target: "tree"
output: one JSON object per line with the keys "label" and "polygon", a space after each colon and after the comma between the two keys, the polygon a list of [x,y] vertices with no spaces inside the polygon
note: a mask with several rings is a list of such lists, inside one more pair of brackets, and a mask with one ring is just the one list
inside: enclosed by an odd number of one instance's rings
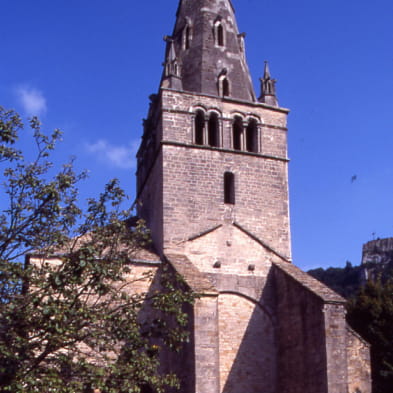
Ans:
{"label": "tree", "polygon": [[373,385],[373,393],[391,393],[393,384],[393,279],[384,282],[380,279],[374,281],[368,281],[366,285],[361,288],[357,296],[350,300],[348,304],[348,310],[347,319],[351,326],[365,339],[371,344],[371,362]]}
{"label": "tree", "polygon": [[345,298],[349,298],[355,295],[358,291],[361,285],[361,274],[363,267],[361,266],[353,266],[348,260],[344,268],[336,267],[330,267],[326,269],[320,268],[309,270],[308,273],[309,274],[323,283],[333,290],[338,293]]}
{"label": "tree", "polygon": [[[125,195],[115,179],[110,181],[98,198],[88,200],[85,212],[78,205],[78,184],[86,178],[84,173],[76,174],[71,161],[51,177],[54,170],[50,156],[62,134],[56,129],[50,137],[43,134],[37,117],[30,120],[37,155],[29,161],[18,147],[18,138],[25,129],[18,114],[0,107],[0,169],[2,173],[0,197],[1,202],[0,219],[0,392],[27,393],[33,392],[84,393],[98,389],[107,393],[151,391],[161,392],[167,387],[175,387],[179,384],[174,374],[159,374],[161,353],[168,349],[179,350],[187,338],[187,319],[182,305],[193,301],[193,295],[182,281],[169,266],[161,266],[158,273],[149,268],[139,276],[134,274],[130,263],[136,250],[148,246],[148,233],[140,221],[134,228],[129,225],[130,212],[122,209]],[[134,288],[142,282],[148,290],[138,292]]]}

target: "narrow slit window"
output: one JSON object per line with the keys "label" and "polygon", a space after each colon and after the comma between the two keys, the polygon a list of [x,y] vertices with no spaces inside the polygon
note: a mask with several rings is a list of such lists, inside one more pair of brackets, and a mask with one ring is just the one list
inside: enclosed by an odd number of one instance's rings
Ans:
{"label": "narrow slit window", "polygon": [[225,172],[224,175],[224,203],[229,204],[235,204],[235,177],[233,173],[231,172]]}
{"label": "narrow slit window", "polygon": [[215,147],[219,147],[219,121],[217,113],[213,112],[210,115],[208,123],[208,142],[209,146]]}
{"label": "narrow slit window", "polygon": [[184,35],[184,47],[186,50],[190,48],[190,42],[191,30],[189,25],[188,24],[185,28]]}
{"label": "narrow slit window", "polygon": [[217,24],[216,32],[217,36],[217,45],[220,46],[224,46],[224,31],[223,26],[220,22],[219,24]]}
{"label": "narrow slit window", "polygon": [[236,150],[242,150],[243,127],[243,123],[241,118],[236,116],[233,125],[233,149]]}
{"label": "narrow slit window", "polygon": [[258,152],[258,129],[256,121],[253,119],[251,119],[248,124],[246,131],[246,150],[249,152]]}
{"label": "narrow slit window", "polygon": [[227,76],[227,69],[223,68],[218,77],[217,81],[218,95],[223,97],[226,96],[230,96],[230,82]]}
{"label": "narrow slit window", "polygon": [[205,116],[203,111],[199,110],[196,112],[195,121],[195,144],[199,145],[203,145],[204,143],[204,136],[205,120]]}
{"label": "narrow slit window", "polygon": [[224,78],[222,81],[222,95],[224,96],[228,96],[230,95],[229,88],[229,82],[227,78]]}

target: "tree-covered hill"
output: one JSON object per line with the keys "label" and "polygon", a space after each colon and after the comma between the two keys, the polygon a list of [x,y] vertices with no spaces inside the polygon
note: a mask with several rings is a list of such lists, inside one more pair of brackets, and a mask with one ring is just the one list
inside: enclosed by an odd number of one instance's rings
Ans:
{"label": "tree-covered hill", "polygon": [[309,274],[323,283],[344,297],[348,298],[356,294],[361,285],[362,277],[362,266],[354,266],[348,261],[344,268],[336,267],[330,267],[326,269],[320,268],[315,269],[308,271]]}

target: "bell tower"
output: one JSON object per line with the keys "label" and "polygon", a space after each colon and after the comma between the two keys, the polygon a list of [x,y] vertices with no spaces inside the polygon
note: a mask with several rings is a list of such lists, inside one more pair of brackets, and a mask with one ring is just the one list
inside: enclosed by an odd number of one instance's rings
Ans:
{"label": "bell tower", "polygon": [[157,252],[182,276],[187,284],[199,296],[189,313],[190,329],[190,343],[180,356],[161,362],[181,378],[181,393],[330,393],[355,392],[370,393],[369,347],[347,327],[345,320],[345,300],[291,264],[288,194],[287,120],[288,110],[279,106],[276,94],[276,83],[266,62],[258,98],[255,93],[246,61],[244,35],[238,29],[231,0],[180,0],[173,35],[165,37],[166,47],[162,77],[157,94],[150,96],[150,106],[138,155],[137,184],[138,215],[146,220]]}
{"label": "bell tower", "polygon": [[138,187],[139,213],[147,222],[151,230],[155,246],[161,254],[166,249],[183,247],[189,239],[218,227],[231,225],[258,239],[273,256],[285,260],[290,260],[290,240],[288,207],[287,150],[287,130],[286,125],[288,110],[278,106],[273,83],[266,65],[260,98],[257,101],[246,61],[244,36],[238,29],[232,4],[229,0],[182,0],[179,5],[174,30],[170,37],[165,37],[167,45],[161,84],[157,95],[151,96],[150,110],[144,125],[143,139],[138,155]]}

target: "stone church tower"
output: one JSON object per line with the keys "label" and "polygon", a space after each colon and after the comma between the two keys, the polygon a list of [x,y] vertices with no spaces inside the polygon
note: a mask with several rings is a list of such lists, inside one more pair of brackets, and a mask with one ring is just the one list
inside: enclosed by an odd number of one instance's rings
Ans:
{"label": "stone church tower", "polygon": [[370,393],[369,346],[346,326],[344,300],[336,294],[295,267],[291,262],[288,193],[287,126],[288,110],[278,105],[274,81],[266,62],[259,98],[255,94],[245,57],[244,34],[239,33],[231,0],[180,0],[174,30],[167,39],[164,68],[158,95],[152,95],[148,117],[144,123],[144,134],[138,154],[137,189],[140,216],[145,219],[151,231],[154,245],[161,258],[167,260],[200,296],[189,315],[192,322],[191,343],[177,366],[174,358],[170,361],[182,378],[182,393]]}

